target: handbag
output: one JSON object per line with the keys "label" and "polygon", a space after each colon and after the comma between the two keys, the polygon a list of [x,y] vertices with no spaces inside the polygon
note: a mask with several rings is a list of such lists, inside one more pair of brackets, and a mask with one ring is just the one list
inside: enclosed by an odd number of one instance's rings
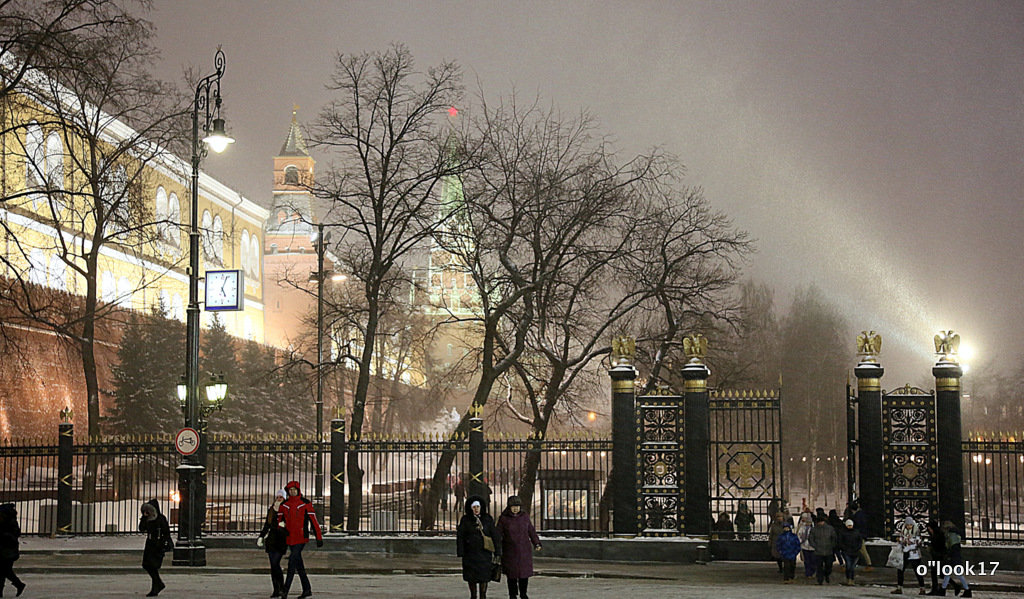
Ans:
{"label": "handbag", "polygon": [[496,559],[496,563],[492,563],[491,576],[491,580],[494,582],[501,582],[501,564]]}
{"label": "handbag", "polygon": [[162,550],[164,553],[168,552],[173,551],[174,547],[174,543],[172,537],[168,535],[164,537],[163,542]]}
{"label": "handbag", "polygon": [[484,549],[492,553],[492,555],[495,551],[495,546],[492,537],[486,535],[481,532],[483,539]]}
{"label": "handbag", "polygon": [[902,546],[897,544],[892,547],[886,562],[887,567],[891,567],[897,569],[902,569],[904,559]]}

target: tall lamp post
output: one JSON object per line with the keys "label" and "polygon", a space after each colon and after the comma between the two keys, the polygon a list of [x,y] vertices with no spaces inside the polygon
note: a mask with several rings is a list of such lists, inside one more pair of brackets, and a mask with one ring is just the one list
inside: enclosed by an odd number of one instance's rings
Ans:
{"label": "tall lamp post", "polygon": [[[179,512],[178,541],[173,553],[173,564],[184,566],[206,566],[206,557],[201,527],[205,516],[205,436],[201,426],[202,411],[199,393],[199,299],[198,294],[199,266],[198,192],[200,159],[207,154],[206,145],[219,154],[234,140],[226,135],[224,121],[220,116],[221,99],[220,82],[225,70],[225,55],[219,47],[215,55],[215,72],[198,81],[193,104],[192,122],[191,191],[189,245],[189,299],[186,324],[185,403],[185,426],[199,431],[199,450],[196,454],[184,456],[178,468],[180,505]],[[199,142],[200,112],[202,112],[204,138]]]}

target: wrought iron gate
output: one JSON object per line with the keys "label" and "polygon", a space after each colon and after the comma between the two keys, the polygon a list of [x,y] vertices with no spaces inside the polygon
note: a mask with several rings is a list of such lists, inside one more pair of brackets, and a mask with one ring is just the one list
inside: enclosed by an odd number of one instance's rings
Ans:
{"label": "wrought iron gate", "polygon": [[935,399],[933,395],[921,389],[907,385],[902,388],[882,395],[883,481],[885,535],[892,535],[896,521],[909,515],[920,521],[927,520],[937,504],[936,453],[936,422]]}
{"label": "wrought iron gate", "polygon": [[638,533],[648,536],[674,536],[682,533],[684,519],[684,464],[685,458],[684,425],[684,405],[682,396],[643,396],[637,398],[636,421],[638,467],[637,472]]}
{"label": "wrought iron gate", "polygon": [[[712,515],[724,512],[735,513],[740,502],[745,502],[754,514],[767,514],[770,501],[784,496],[780,483],[782,475],[781,442],[781,395],[774,390],[762,391],[744,391],[724,390],[711,392],[710,402],[711,474]],[[766,518],[756,518],[754,532],[765,532],[768,523]]]}

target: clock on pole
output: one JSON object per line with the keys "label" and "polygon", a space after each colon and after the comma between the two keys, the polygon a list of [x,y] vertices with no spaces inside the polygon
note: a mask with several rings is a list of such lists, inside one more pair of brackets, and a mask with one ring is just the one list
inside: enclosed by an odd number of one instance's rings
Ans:
{"label": "clock on pole", "polygon": [[210,311],[240,311],[244,309],[244,277],[241,270],[207,270],[205,277],[205,310]]}

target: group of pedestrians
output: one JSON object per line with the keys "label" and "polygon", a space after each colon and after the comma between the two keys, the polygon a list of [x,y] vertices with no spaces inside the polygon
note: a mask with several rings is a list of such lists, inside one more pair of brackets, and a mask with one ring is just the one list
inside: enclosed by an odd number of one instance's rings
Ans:
{"label": "group of pedestrians", "polygon": [[785,583],[795,582],[795,567],[797,559],[801,558],[804,564],[804,577],[809,580],[813,577],[819,585],[830,583],[835,561],[846,571],[842,584],[850,585],[854,584],[856,569],[863,556],[866,569],[872,566],[865,547],[865,534],[866,518],[857,504],[852,504],[846,513],[848,517],[842,521],[835,509],[826,515],[822,507],[813,512],[806,508],[800,515],[796,530],[788,513],[782,510],[777,511],[769,528],[769,543],[771,552]]}
{"label": "group of pedestrians", "polygon": [[[323,535],[312,502],[301,495],[300,484],[296,481],[291,481],[283,489],[276,492],[273,503],[268,509],[264,524],[256,543],[266,551],[269,560],[273,590],[271,598],[287,599],[294,577],[298,574],[302,590],[299,599],[312,597],[311,585],[305,569],[302,552],[309,540],[311,531],[315,536],[317,547],[323,547]],[[287,575],[282,571],[281,562],[286,552],[288,552]]]}
{"label": "group of pedestrians", "polygon": [[504,574],[510,599],[528,599],[528,580],[534,574],[532,554],[534,550],[540,550],[542,546],[528,513],[523,511],[520,497],[513,495],[508,498],[506,506],[496,523],[487,512],[487,501],[478,496],[469,496],[465,513],[458,526],[456,534],[457,555],[462,558],[462,579],[469,584],[470,599],[486,599],[489,582],[498,580]]}
{"label": "group of pedestrians", "polygon": [[[952,522],[946,521],[941,524],[935,520],[929,521],[924,532],[912,516],[907,516],[897,528],[896,533],[897,544],[892,551],[900,557],[891,561],[897,561],[897,586],[891,594],[903,594],[906,570],[911,570],[915,575],[918,585],[918,594],[923,595],[944,596],[952,580],[950,575],[944,575],[940,586],[938,578],[942,566],[962,566],[961,537]],[[926,592],[924,577],[917,568],[922,564],[923,551],[928,551],[930,559],[928,560],[931,579],[931,590]],[[961,573],[956,576],[959,587],[956,594],[962,591],[962,597],[972,597],[972,591],[967,580]]]}

